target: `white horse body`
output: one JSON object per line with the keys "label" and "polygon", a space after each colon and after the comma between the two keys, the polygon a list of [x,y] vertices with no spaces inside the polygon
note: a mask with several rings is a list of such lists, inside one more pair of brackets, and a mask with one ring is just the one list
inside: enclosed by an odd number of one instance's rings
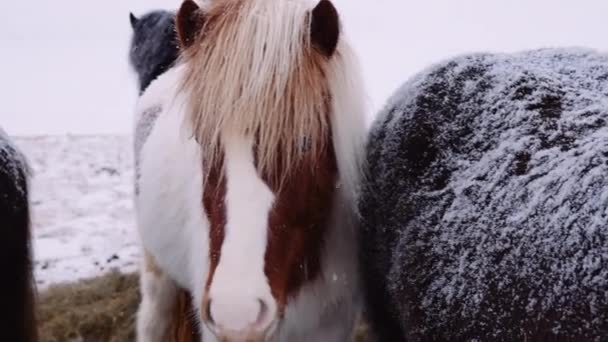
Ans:
{"label": "white horse body", "polygon": [[[177,93],[178,80],[183,76],[184,68],[178,65],[154,81],[139,100],[137,107],[137,122],[149,108],[159,107],[161,111],[143,145],[139,154],[140,172],[136,202],[138,226],[144,250],[164,274],[160,275],[150,271],[146,261],[142,266],[142,301],[138,322],[138,337],[140,341],[161,341],[170,320],[178,287],[189,291],[196,306],[197,321],[202,322],[201,315],[205,284],[210,269],[209,244],[209,223],[203,208],[203,166],[201,145],[192,137],[184,109],[182,95]],[[339,185],[333,203],[331,225],[327,231],[321,263],[321,274],[314,282],[306,284],[289,302],[274,341],[344,341],[349,339],[358,314],[359,298],[356,259],[356,233],[353,206],[359,148],[362,144],[364,124],[361,83],[345,65],[331,78],[334,91],[332,121],[334,145],[340,173]],[[263,272],[266,235],[264,223],[256,225],[251,222],[264,218],[272,203],[272,192],[264,196],[264,184],[255,171],[250,141],[245,137],[226,137],[227,203],[241,202],[235,205],[248,206],[247,214],[232,218],[229,204],[227,209],[228,223],[220,263],[230,263],[229,267],[220,267],[225,273],[215,275],[215,282],[222,284],[211,289],[216,292],[228,287],[270,295],[270,290]],[[204,342],[217,340],[208,328],[200,324]],[[244,321],[247,312],[231,314],[242,315]],[[239,260],[247,260],[249,264],[244,264]],[[241,221],[246,224],[236,228]],[[251,290],[250,285],[260,287]]]}
{"label": "white horse body", "polygon": [[[195,285],[197,276],[201,276],[199,281],[203,281],[206,270],[197,275],[193,273],[201,265],[191,265],[190,260],[205,260],[208,243],[208,221],[201,208],[202,174],[200,170],[202,165],[200,146],[183,131],[183,111],[171,110],[178,102],[171,102],[175,94],[175,77],[181,70],[177,67],[165,74],[152,84],[139,100],[137,114],[141,115],[149,108],[160,105],[161,111],[141,150],[140,161],[141,174],[139,182],[140,191],[136,199],[138,226],[143,245],[155,258],[159,266],[168,273],[181,287],[190,288]],[[195,242],[200,242],[200,246],[194,246]]]}

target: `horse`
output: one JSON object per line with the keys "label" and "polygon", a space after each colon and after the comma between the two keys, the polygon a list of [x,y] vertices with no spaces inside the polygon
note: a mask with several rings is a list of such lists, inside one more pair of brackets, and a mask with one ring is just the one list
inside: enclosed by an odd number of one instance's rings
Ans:
{"label": "horse", "polygon": [[129,54],[129,61],[131,66],[137,74],[138,78],[140,96],[150,84],[154,80],[174,65],[177,59],[179,51],[175,33],[174,13],[166,10],[156,10],[145,14],[139,18],[132,13],[129,14],[130,24],[134,33],[131,39]]}
{"label": "horse", "polygon": [[392,95],[373,123],[367,143],[363,181],[358,203],[362,222],[360,253],[362,285],[372,329],[381,341],[606,341],[608,329],[608,55],[584,48],[554,48],[507,53],[475,53],[458,56],[432,66],[413,77]]}
{"label": "horse", "polygon": [[32,265],[28,187],[29,168],[23,155],[4,131],[0,128],[0,218],[3,237],[0,240],[0,266],[3,270],[3,280],[0,286],[3,296],[2,305],[0,309],[0,319],[3,327],[0,331],[0,341],[13,341],[36,342],[38,337],[36,325],[35,304],[35,298],[36,292],[33,277]]}
{"label": "horse", "polygon": [[138,100],[136,114],[136,188],[135,208],[143,255],[140,273],[141,301],[137,314],[137,340],[158,342],[169,335],[181,288],[189,293],[195,328],[204,341],[349,341],[361,309],[357,259],[358,222],[355,204],[365,137],[365,93],[356,56],[342,32],[338,11],[329,0],[322,0],[316,4],[301,0],[216,0],[202,6],[191,0],[185,0],[177,12],[175,22],[180,54],[175,65],[152,82]]}

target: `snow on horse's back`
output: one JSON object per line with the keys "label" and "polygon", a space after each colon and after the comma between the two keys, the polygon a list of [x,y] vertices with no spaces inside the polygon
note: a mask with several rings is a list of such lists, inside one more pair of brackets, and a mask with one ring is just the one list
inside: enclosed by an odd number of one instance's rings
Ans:
{"label": "snow on horse's back", "polygon": [[373,126],[367,149],[367,175],[360,204],[364,225],[361,255],[370,314],[377,333],[386,341],[469,340],[513,340],[540,341],[569,340],[602,341],[608,333],[608,56],[593,51],[573,49],[545,49],[514,54],[478,54],[459,57],[430,68],[407,82],[391,99]]}
{"label": "snow on horse's back", "polygon": [[306,341],[313,340],[339,341],[349,339],[359,310],[354,202],[365,129],[363,95],[356,61],[341,31],[338,13],[330,1],[324,0],[315,5],[305,0],[218,0],[201,9],[194,1],[185,1],[175,17],[181,53],[175,66],[152,82],[140,99],[137,111],[138,119],[153,111],[152,124],[140,120],[147,128],[136,143],[137,177],[137,217],[145,255],[141,277],[142,301],[138,315],[138,339],[148,341],[160,340],[167,333],[180,290],[187,291],[191,295],[195,325],[201,330],[204,340]]}
{"label": "snow on horse's back", "polygon": [[37,340],[37,331],[35,317],[35,288],[32,271],[32,264],[30,230],[30,213],[28,191],[28,185],[29,169],[24,157],[8,136],[0,129],[0,226],[2,230],[0,240],[0,262],[3,272],[3,279],[0,283],[3,299],[0,309],[0,320],[3,326],[0,330],[0,341],[17,341],[32,342]]}

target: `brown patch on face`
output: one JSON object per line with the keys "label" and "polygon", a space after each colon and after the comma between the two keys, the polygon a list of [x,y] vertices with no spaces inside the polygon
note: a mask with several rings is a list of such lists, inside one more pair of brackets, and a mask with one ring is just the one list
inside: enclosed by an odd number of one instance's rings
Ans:
{"label": "brown patch on face", "polygon": [[214,274],[220,259],[221,253],[221,249],[225,235],[226,213],[225,199],[226,193],[226,179],[222,176],[223,164],[223,154],[219,151],[220,157],[206,170],[205,182],[203,192],[203,206],[209,221],[209,242],[210,246],[209,253],[210,265],[209,274],[207,278],[205,292],[203,307],[206,307],[207,294],[213,279]]}
{"label": "brown patch on face", "polygon": [[[295,296],[301,287],[319,276],[321,268],[321,253],[330,217],[337,178],[337,164],[331,138],[328,136],[325,142],[311,142],[302,137],[302,157],[296,166],[290,169],[288,177],[282,178],[284,183],[278,183],[273,175],[263,173],[262,177],[275,194],[275,203],[269,217],[268,241],[265,258],[265,271],[273,296],[277,301],[279,313],[283,314],[289,298]],[[316,143],[324,147],[317,149],[318,153],[306,155],[307,151],[315,151],[308,145]],[[275,172],[283,172],[279,162]]]}

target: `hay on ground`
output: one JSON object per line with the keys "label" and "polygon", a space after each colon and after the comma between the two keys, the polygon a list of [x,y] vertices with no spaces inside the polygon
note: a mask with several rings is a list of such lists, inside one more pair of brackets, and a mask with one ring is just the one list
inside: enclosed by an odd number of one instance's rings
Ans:
{"label": "hay on ground", "polygon": [[[130,342],[135,340],[135,315],[140,299],[137,274],[123,274],[116,271],[100,277],[81,281],[77,283],[55,285],[40,294],[38,313],[40,336],[40,342]],[[174,326],[172,337],[174,341],[184,342],[193,340],[191,336],[187,335],[188,328]],[[366,337],[366,327],[362,325],[357,328],[357,335],[356,342],[364,342],[369,341]],[[187,298],[182,294],[180,298],[178,310],[183,312],[187,311]]]}

